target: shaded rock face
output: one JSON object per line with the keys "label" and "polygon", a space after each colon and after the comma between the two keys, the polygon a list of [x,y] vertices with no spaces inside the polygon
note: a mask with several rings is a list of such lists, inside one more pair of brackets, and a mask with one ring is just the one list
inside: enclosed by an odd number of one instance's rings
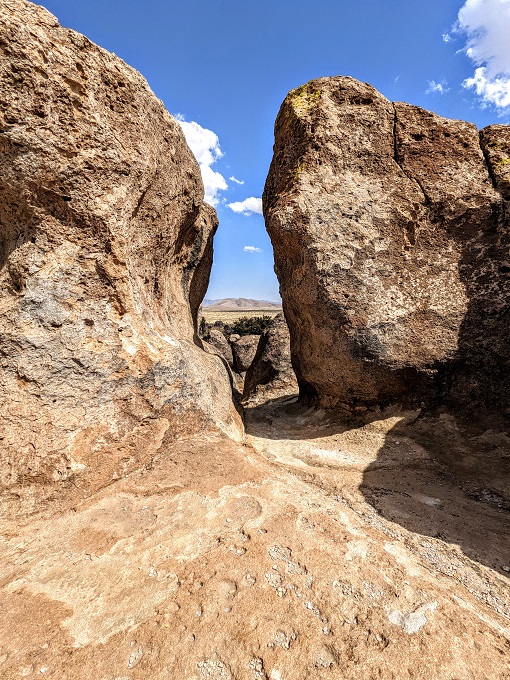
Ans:
{"label": "shaded rock face", "polygon": [[208,341],[231,366],[233,366],[233,356],[231,347],[228,341],[224,335],[219,329],[215,328],[211,328],[209,332],[209,336]]}
{"label": "shaded rock face", "polygon": [[484,406],[505,412],[510,406],[509,378],[510,352],[506,338],[509,319],[509,223],[508,212],[510,139],[507,126],[493,126],[480,132],[470,123],[448,120],[414,106],[390,102],[370,86],[347,77],[318,79],[288,94],[276,120],[274,154],[263,197],[266,224],[273,243],[285,313],[291,332],[293,360],[303,401],[317,405],[353,409],[393,403],[412,405],[442,400],[464,409]]}
{"label": "shaded rock face", "polygon": [[1,486],[24,489],[30,481],[48,485],[80,474],[91,488],[128,473],[176,439],[218,427],[235,436],[239,425],[231,400],[228,376],[219,358],[206,354],[194,342],[197,311],[207,286],[212,258],[212,238],[218,222],[214,211],[203,203],[203,188],[198,167],[177,124],[138,73],[117,58],[75,32],[61,28],[49,12],[22,0],[5,0],[0,11],[0,77],[2,96],[0,106],[0,399],[2,403],[0,462]]}
{"label": "shaded rock face", "polygon": [[251,364],[255,356],[260,336],[258,335],[246,335],[239,338],[231,343],[234,360],[234,366],[239,373],[243,373],[247,371]]}
{"label": "shaded rock face", "polygon": [[274,398],[297,393],[298,385],[291,363],[290,340],[289,330],[283,314],[277,314],[260,338],[254,359],[246,374],[243,395],[244,399],[252,398],[263,399]]}

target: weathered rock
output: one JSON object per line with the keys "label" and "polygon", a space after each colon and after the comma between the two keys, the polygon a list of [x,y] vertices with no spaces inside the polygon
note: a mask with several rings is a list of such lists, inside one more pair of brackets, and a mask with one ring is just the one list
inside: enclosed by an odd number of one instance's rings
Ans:
{"label": "weathered rock", "polygon": [[288,327],[283,314],[278,314],[271,322],[260,338],[254,359],[246,374],[243,395],[243,399],[254,398],[261,399],[274,398],[297,393],[298,385],[291,363],[290,338]]}
{"label": "weathered rock", "polygon": [[246,335],[231,343],[234,360],[234,364],[236,369],[239,373],[243,373],[247,371],[251,364],[255,356],[260,336],[258,335]]}
{"label": "weathered rock", "polygon": [[50,489],[52,484],[81,477],[80,488],[96,488],[147,462],[177,439],[219,427],[234,436],[240,426],[232,405],[228,377],[222,362],[194,344],[196,313],[207,286],[212,255],[212,238],[218,221],[213,210],[204,204],[199,169],[176,122],[150,90],[144,78],[116,57],[75,32],[61,28],[54,17],[42,8],[21,0],[4,0],[0,12],[1,86],[0,121],[0,315],[1,487],[11,487],[13,497],[35,499],[31,481]]}
{"label": "weathered rock", "polygon": [[207,342],[213,346],[219,353],[229,364],[229,365],[233,366],[233,356],[231,347],[228,341],[222,332],[218,329],[214,327],[210,329]]}
{"label": "weathered rock", "polygon": [[[7,526],[0,524],[0,605],[0,677],[4,680],[46,678],[62,680],[120,679],[143,680],[197,679],[280,680],[410,680],[503,680],[510,676],[510,602],[508,513],[473,496],[464,479],[445,474],[407,428],[394,429],[400,418],[379,420],[353,430],[302,407],[293,417],[288,407],[272,403],[248,411],[246,446],[214,433],[174,444],[171,451],[64,512],[20,526],[18,518]],[[508,484],[496,466],[490,476]]]}
{"label": "weathered rock", "polygon": [[508,254],[510,234],[507,208],[509,135],[507,126],[494,126],[481,133],[483,152],[475,125],[445,119],[417,107],[389,101],[370,86],[347,77],[317,79],[290,93],[282,105],[275,127],[275,152],[263,196],[266,224],[273,243],[284,308],[292,339],[293,365],[296,370],[302,399],[309,403],[349,409],[393,403],[417,405],[440,398],[465,409],[483,406],[504,411],[510,407],[510,347],[506,340],[509,321],[510,284]]}

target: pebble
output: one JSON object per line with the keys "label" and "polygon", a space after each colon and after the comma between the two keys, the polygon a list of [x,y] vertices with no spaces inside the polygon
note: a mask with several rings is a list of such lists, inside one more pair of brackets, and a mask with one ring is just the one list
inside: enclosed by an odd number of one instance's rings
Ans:
{"label": "pebble", "polygon": [[245,547],[238,548],[234,546],[233,545],[230,549],[235,555],[240,556],[244,555],[247,551]]}

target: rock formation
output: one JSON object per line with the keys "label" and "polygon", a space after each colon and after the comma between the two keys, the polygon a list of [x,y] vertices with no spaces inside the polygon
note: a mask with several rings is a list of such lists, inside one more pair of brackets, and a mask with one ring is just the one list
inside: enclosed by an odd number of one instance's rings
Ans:
{"label": "rock formation", "polygon": [[[301,680],[343,678],[491,680],[510,677],[508,497],[510,440],[493,432],[470,443],[476,449],[468,464],[447,475],[407,427],[406,418],[389,416],[352,428],[332,415],[283,400],[246,409],[247,436],[242,443],[224,435],[239,433],[224,362],[197,346],[196,313],[207,284],[216,216],[203,202],[198,170],[178,127],[136,72],[80,35],[62,29],[47,11],[21,0],[4,0],[0,9],[0,107],[1,401],[0,464],[7,493],[0,495],[0,678],[167,680]],[[501,130],[484,136],[497,190],[508,191]],[[285,332],[274,325],[263,353],[281,373],[283,355],[268,350]],[[304,298],[313,294],[313,278],[298,268]],[[494,462],[496,446],[507,451],[497,464],[486,465],[485,451]],[[323,361],[330,366],[335,347],[329,345]],[[236,343],[254,348],[255,339],[239,338]],[[494,314],[489,331],[495,335],[499,322]],[[456,444],[453,437],[446,442],[450,457]],[[318,322],[311,309],[307,328]]]}
{"label": "rock formation", "polygon": [[250,366],[255,356],[260,336],[258,335],[245,335],[234,341],[231,344],[234,360],[235,369],[240,373],[246,372]]}
{"label": "rock formation", "polygon": [[144,464],[177,439],[218,428],[236,437],[240,424],[232,405],[228,376],[219,358],[205,353],[194,341],[197,311],[206,289],[212,260],[212,239],[217,223],[215,211],[203,203],[203,189],[198,166],[186,144],[178,123],[166,112],[141,75],[114,56],[73,31],[61,28],[54,17],[42,8],[22,0],[4,0],[0,16],[0,150],[0,345],[2,418],[0,436],[1,487],[9,487],[16,498],[35,498],[31,482],[50,489],[55,482],[71,482],[83,489],[101,486]]}
{"label": "rock formation", "polygon": [[233,366],[233,356],[231,347],[227,339],[223,333],[217,328],[214,327],[209,330],[207,342],[214,347],[223,358],[227,361],[230,366]]}
{"label": "rock formation", "polygon": [[445,119],[418,107],[389,101],[372,87],[347,77],[317,79],[289,93],[282,106],[275,125],[275,151],[263,197],[267,228],[272,239],[285,314],[290,327],[293,358],[302,400],[310,404],[354,410],[397,403],[414,406],[441,401],[468,411],[485,407],[505,412],[510,408],[510,345],[506,341],[510,306],[509,215],[508,211],[510,146],[509,127],[496,125],[480,132],[470,123]]}
{"label": "rock formation", "polygon": [[254,359],[245,376],[243,399],[255,398],[260,399],[275,398],[298,393],[298,386],[291,362],[289,330],[283,314],[277,314],[263,333],[260,338]]}

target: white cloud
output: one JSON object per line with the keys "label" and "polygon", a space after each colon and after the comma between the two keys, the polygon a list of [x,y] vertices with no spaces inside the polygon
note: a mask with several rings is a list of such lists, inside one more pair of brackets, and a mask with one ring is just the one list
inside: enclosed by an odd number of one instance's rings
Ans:
{"label": "white cloud", "polygon": [[247,252],[254,252],[261,253],[262,251],[262,249],[254,246],[244,246],[244,251]]}
{"label": "white cloud", "polygon": [[194,121],[190,122],[186,121],[182,115],[178,114],[176,117],[182,129],[188,145],[198,161],[200,167],[205,193],[204,200],[208,203],[215,207],[219,201],[219,192],[226,190],[228,186],[226,181],[222,174],[212,169],[211,166],[219,159],[223,156],[220,146],[218,136],[211,130],[204,128]]}
{"label": "white cloud", "polygon": [[485,104],[490,104],[500,109],[510,108],[510,0],[467,0],[460,10],[458,16],[458,21],[454,30],[465,34],[467,38],[465,49],[466,54],[476,67],[473,76],[463,82],[464,88],[474,88],[477,94]]}
{"label": "white cloud", "polygon": [[481,66],[475,70],[474,76],[465,80],[462,85],[467,88],[475,88],[477,95],[481,97],[484,102],[495,105],[497,108],[504,109],[510,108],[510,76],[492,78],[488,77],[486,69]]}
{"label": "white cloud", "polygon": [[229,180],[234,182],[239,185],[244,185],[244,180],[239,180],[234,177],[234,176],[230,176],[232,177],[229,177]]}
{"label": "white cloud", "polygon": [[227,203],[227,207],[228,207],[235,212],[248,216],[254,213],[263,214],[262,207],[262,199],[260,198],[250,197],[240,202]]}
{"label": "white cloud", "polygon": [[433,80],[428,82],[429,86],[425,93],[428,94],[441,94],[441,95],[445,94],[449,91],[446,80],[442,80],[441,82],[436,82]]}
{"label": "white cloud", "polygon": [[443,35],[442,33],[442,38],[443,42],[447,43],[452,42],[454,38],[448,33],[444,33]]}

